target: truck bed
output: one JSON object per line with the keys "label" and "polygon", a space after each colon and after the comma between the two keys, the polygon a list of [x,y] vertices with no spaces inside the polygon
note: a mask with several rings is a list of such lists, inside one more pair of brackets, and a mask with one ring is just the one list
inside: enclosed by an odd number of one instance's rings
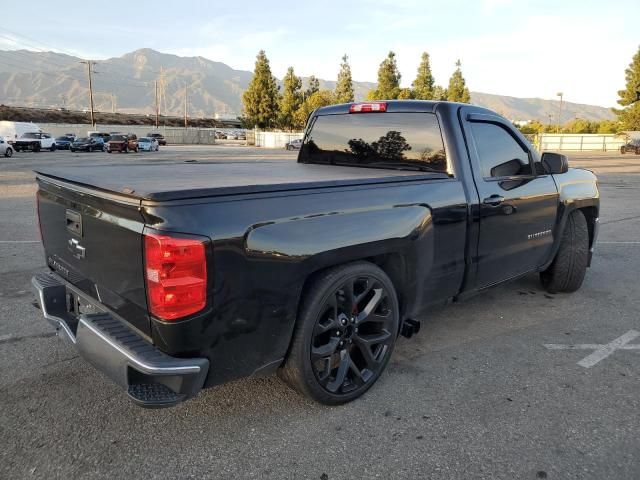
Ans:
{"label": "truck bed", "polygon": [[308,189],[331,186],[343,186],[395,182],[405,180],[441,179],[444,175],[418,171],[305,164],[283,161],[265,162],[247,161],[213,162],[113,165],[101,166],[48,168],[35,171],[39,175],[142,200],[155,201],[181,200],[201,197]]}

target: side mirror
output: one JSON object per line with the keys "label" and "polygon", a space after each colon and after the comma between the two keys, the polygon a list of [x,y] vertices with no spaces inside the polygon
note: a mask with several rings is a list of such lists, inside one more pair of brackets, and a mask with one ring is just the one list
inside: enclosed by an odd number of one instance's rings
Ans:
{"label": "side mirror", "polygon": [[552,174],[562,174],[567,172],[569,167],[568,160],[567,156],[558,153],[550,152],[544,152],[541,158],[541,162],[545,169],[547,173]]}

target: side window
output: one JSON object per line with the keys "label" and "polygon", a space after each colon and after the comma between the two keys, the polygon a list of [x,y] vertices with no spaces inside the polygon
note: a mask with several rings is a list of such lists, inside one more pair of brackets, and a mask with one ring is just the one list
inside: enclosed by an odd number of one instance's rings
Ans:
{"label": "side window", "polygon": [[531,175],[532,171],[528,153],[519,144],[508,132],[498,125],[482,122],[471,122],[471,127],[484,177],[504,177],[524,175]]}

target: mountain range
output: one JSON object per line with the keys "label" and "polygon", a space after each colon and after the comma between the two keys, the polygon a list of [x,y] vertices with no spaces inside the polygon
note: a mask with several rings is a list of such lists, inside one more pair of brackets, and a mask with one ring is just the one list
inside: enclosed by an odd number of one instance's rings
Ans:
{"label": "mountain range", "polygon": [[[151,114],[155,111],[156,81],[161,113],[168,115],[183,115],[186,89],[189,117],[211,117],[215,114],[224,117],[236,117],[242,109],[241,95],[251,80],[252,72],[234,69],[225,64],[200,57],[183,57],[146,48],[97,62],[92,70],[95,110]],[[0,104],[85,110],[88,104],[88,67],[80,58],[55,52],[37,52],[25,50],[0,51]],[[544,123],[557,121],[559,106],[558,100],[545,100],[538,98],[519,98],[471,91],[472,103],[487,107],[513,120],[538,120]],[[564,102],[562,108],[562,121],[578,117],[590,120],[612,119],[613,115],[610,109],[604,107]],[[356,100],[364,99],[368,91],[377,85],[372,82],[353,82]],[[320,80],[320,88],[335,88],[335,81]],[[309,79],[303,77],[303,87]]]}

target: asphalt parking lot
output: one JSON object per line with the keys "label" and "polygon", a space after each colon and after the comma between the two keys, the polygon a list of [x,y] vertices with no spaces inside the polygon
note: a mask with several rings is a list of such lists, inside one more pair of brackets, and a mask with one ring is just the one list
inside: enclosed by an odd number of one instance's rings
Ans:
{"label": "asphalt parking lot", "polygon": [[400,339],[386,374],[362,399],[341,407],[323,407],[300,397],[274,377],[243,380],[205,391],[189,402],[172,409],[146,410],[134,406],[119,389],[79,358],[72,348],[60,340],[31,303],[30,277],[45,267],[35,219],[33,170],[46,165],[148,162],[267,160],[295,161],[295,153],[238,147],[169,147],[154,153],[123,154],[54,152],[22,153],[0,162],[0,478],[178,478],[345,479],[366,478],[617,479],[640,478],[640,346],[640,261],[640,157],[601,153],[572,155],[571,166],[586,166],[599,175],[602,198],[600,235],[593,264],[580,291],[571,295],[550,295],[543,291],[534,274],[464,302],[435,309],[423,318],[423,331],[411,340]]}

